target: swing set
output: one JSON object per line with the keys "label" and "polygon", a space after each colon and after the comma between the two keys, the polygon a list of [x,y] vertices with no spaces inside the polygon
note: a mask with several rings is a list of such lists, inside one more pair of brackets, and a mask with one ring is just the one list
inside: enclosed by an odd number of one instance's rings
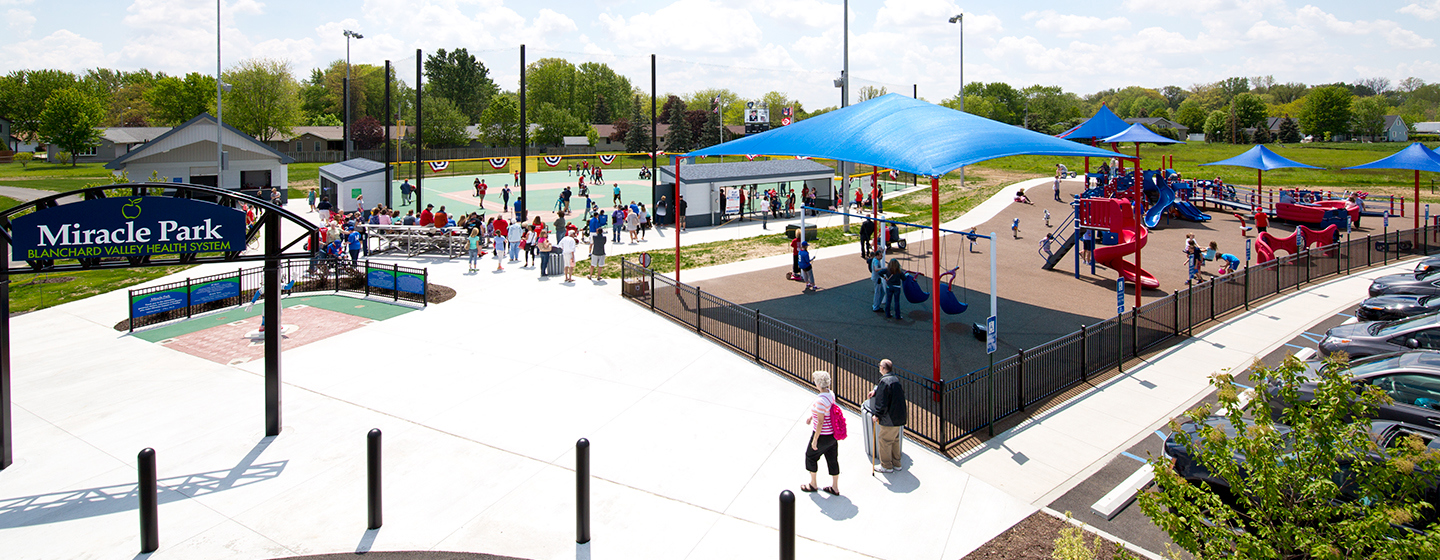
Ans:
{"label": "swing set", "polygon": [[[969,308],[967,280],[962,278],[963,296],[957,296],[954,281],[958,275],[968,273],[968,260],[966,252],[962,250],[959,257],[960,265],[940,273],[938,286],[939,294],[936,300],[939,310],[949,315],[957,315],[965,312]],[[902,290],[907,301],[912,304],[920,304],[929,302],[932,293],[925,291],[920,280],[926,275],[922,272],[906,270]],[[877,229],[877,236],[887,229],[889,225],[906,226],[924,230],[933,229],[929,226],[808,206],[802,209],[838,215],[846,215],[863,220],[872,220],[883,225]],[[992,256],[994,251],[993,237],[989,235],[935,228],[942,232],[965,237],[966,241],[972,242],[977,239],[986,239],[992,241]],[[994,263],[992,258],[991,276],[993,294]],[[938,257],[944,253],[937,248],[931,251]],[[804,215],[802,212],[802,222],[800,232],[804,231]],[[887,245],[886,241],[877,241],[877,245]],[[994,309],[992,300],[992,315]]]}

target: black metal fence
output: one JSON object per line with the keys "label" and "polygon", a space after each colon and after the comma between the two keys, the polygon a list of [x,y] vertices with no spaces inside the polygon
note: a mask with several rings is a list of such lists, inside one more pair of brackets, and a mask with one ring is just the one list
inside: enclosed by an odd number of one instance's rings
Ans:
{"label": "black metal fence", "polygon": [[[1158,345],[1186,335],[1224,315],[1320,279],[1384,264],[1409,256],[1433,254],[1436,226],[1344,241],[1276,259],[1187,287],[1134,309],[995,362],[993,369],[988,366],[938,383],[912,371],[895,368],[904,384],[910,408],[907,429],[912,437],[944,452],[963,438],[1112,369]],[[622,258],[623,295],[725,345],[778,373],[808,385],[813,370],[830,370],[838,400],[858,407],[878,379],[877,358],[689,286]]]}
{"label": "black metal fence", "polygon": [[[264,267],[239,268],[234,272],[188,279],[171,283],[128,290],[129,330],[185,318],[215,310],[242,305],[251,301],[263,284]],[[427,304],[428,269],[413,268],[390,264],[374,264],[363,260],[356,267],[338,266],[335,261],[285,260],[280,263],[281,284],[291,284],[289,293],[332,291],[358,293],[367,296],[388,297],[395,301]],[[408,284],[400,284],[398,278],[408,275],[419,279]],[[367,272],[378,271],[385,273],[371,280]]]}

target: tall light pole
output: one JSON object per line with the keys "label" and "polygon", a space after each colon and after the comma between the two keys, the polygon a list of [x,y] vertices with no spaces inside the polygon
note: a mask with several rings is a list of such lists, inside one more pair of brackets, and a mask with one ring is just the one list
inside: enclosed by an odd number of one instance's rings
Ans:
{"label": "tall light pole", "polygon": [[349,161],[351,149],[351,136],[350,129],[351,117],[349,95],[349,85],[351,81],[350,44],[350,39],[363,39],[363,35],[346,29],[343,34],[346,38],[346,75],[344,91],[344,118],[342,134],[344,135],[343,141],[344,151],[344,159]]}
{"label": "tall light pole", "polygon": [[[848,0],[844,0],[843,5],[843,67],[841,77],[837,84],[842,90],[841,109],[848,107],[849,89],[848,54]],[[840,200],[835,202],[842,211],[849,196],[849,163],[841,161],[840,166],[842,185]],[[849,212],[842,214],[843,232],[850,233]]]}
{"label": "tall light pole", "polygon": [[[959,24],[959,39],[960,79],[961,85],[959,97],[960,99],[960,110],[964,113],[965,91],[963,56],[963,12],[948,19],[951,24]],[[965,185],[965,173],[963,165],[960,169],[960,186],[963,192]]]}
{"label": "tall light pole", "polygon": [[216,112],[217,130],[217,159],[216,188],[224,188],[222,179],[224,167],[223,149],[222,102],[222,91],[226,86],[223,81],[221,63],[221,0],[217,0],[217,72],[216,76],[217,82]]}

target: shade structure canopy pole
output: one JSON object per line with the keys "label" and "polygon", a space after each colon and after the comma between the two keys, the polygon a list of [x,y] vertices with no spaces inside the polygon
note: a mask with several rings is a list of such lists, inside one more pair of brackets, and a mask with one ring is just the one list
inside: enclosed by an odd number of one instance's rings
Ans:
{"label": "shade structure canopy pole", "polygon": [[931,292],[932,338],[932,367],[933,379],[938,387],[943,381],[941,363],[941,335],[940,318],[941,310],[938,304],[938,300],[940,295],[939,262],[941,255],[940,249],[939,186],[939,176],[931,176],[931,203],[932,207],[931,242],[931,278],[932,288]]}
{"label": "shade structure canopy pole", "polygon": [[1134,178],[1133,184],[1135,217],[1137,231],[1135,261],[1135,309],[1139,309],[1141,305],[1143,284],[1142,265],[1143,244],[1139,240],[1139,234],[1145,226],[1141,207],[1143,198],[1142,179],[1139,156],[1139,143],[1136,143],[1136,158],[1133,166]]}
{"label": "shade structure canopy pole", "polygon": [[674,216],[673,228],[675,233],[675,281],[678,289],[680,281],[681,260],[680,251],[681,244],[680,239],[681,227],[684,219],[681,213],[681,203],[679,190],[680,176],[680,162],[682,158],[675,156],[674,191],[675,198],[672,203],[672,213]]}
{"label": "shade structure canopy pole", "polygon": [[1417,168],[1414,172],[1414,200],[1413,204],[1414,210],[1414,227],[1417,231],[1420,226],[1419,190],[1420,186],[1420,172]]}

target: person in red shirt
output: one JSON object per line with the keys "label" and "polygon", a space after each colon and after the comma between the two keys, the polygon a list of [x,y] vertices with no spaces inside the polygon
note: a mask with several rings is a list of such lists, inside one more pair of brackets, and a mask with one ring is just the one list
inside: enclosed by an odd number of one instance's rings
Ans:
{"label": "person in red shirt", "polygon": [[855,202],[854,204],[857,209],[861,208],[863,203],[863,197],[861,189],[856,189],[855,194]]}
{"label": "person in red shirt", "polygon": [[493,223],[493,233],[492,237],[494,254],[497,261],[497,270],[503,270],[503,259],[502,255],[506,253],[508,249],[507,242],[507,231],[510,224],[504,219],[503,214],[497,217]]}
{"label": "person in red shirt", "polygon": [[433,225],[434,221],[434,216],[432,210],[434,204],[427,204],[426,208],[421,213],[419,218],[418,225],[423,227]]}
{"label": "person in red shirt", "polygon": [[443,228],[448,226],[449,217],[445,210],[445,206],[441,206],[440,210],[434,214],[432,218],[435,226],[439,228]]}
{"label": "person in red shirt", "polygon": [[1260,208],[1256,207],[1254,215],[1255,228],[1258,233],[1263,233],[1267,230],[1269,219],[1267,213]]}
{"label": "person in red shirt", "polygon": [[482,178],[477,188],[480,201],[480,205],[483,209],[484,199],[488,190],[488,186]]}

